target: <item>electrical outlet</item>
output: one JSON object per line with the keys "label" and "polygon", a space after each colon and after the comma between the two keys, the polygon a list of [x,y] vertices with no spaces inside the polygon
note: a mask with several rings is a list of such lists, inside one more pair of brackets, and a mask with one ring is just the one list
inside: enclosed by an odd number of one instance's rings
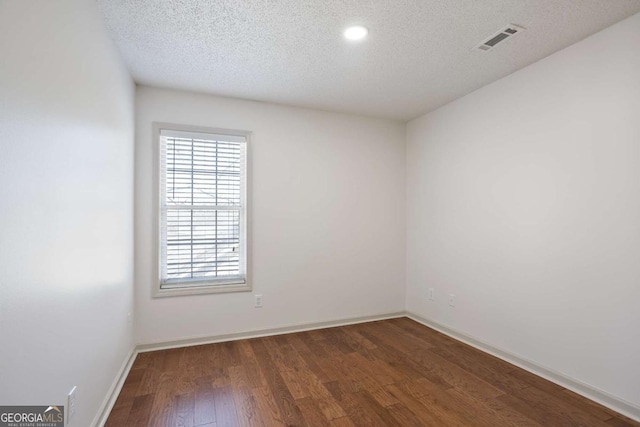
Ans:
{"label": "electrical outlet", "polygon": [[435,293],[434,288],[429,288],[428,291],[428,299],[433,301],[434,299],[434,295]]}
{"label": "electrical outlet", "polygon": [[71,422],[71,421],[75,415],[77,407],[77,386],[74,386],[70,392],[69,391],[67,402],[67,424]]}
{"label": "electrical outlet", "polygon": [[455,305],[455,294],[449,294],[448,302],[451,307],[454,307]]}
{"label": "electrical outlet", "polygon": [[261,294],[257,294],[253,297],[255,297],[255,307],[258,308],[262,308],[263,306],[262,300],[262,296]]}

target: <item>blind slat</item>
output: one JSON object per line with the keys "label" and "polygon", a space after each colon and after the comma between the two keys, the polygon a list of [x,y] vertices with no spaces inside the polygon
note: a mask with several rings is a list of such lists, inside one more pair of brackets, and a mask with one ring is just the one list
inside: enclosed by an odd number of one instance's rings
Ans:
{"label": "blind slat", "polygon": [[189,286],[198,281],[225,281],[244,280],[246,261],[244,257],[245,236],[243,220],[245,216],[244,204],[246,160],[246,138],[242,136],[231,136],[162,130],[160,139],[161,183],[160,206],[161,216],[161,282],[178,288],[182,282]]}

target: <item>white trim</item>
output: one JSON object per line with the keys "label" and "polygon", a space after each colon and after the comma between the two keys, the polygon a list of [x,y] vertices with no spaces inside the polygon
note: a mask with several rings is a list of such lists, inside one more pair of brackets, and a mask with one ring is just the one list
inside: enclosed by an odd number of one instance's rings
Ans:
{"label": "white trim", "polygon": [[[154,298],[175,297],[180,296],[224,293],[247,292],[252,291],[251,285],[245,280],[244,282],[219,284],[212,283],[204,286],[188,286],[164,287],[155,291],[153,296]],[[189,282],[180,282],[184,284]]]}
{"label": "white trim", "polygon": [[196,209],[200,210],[225,211],[242,211],[242,208],[239,206],[223,206],[201,205],[172,205],[165,208],[168,210],[189,210]]}
{"label": "white trim", "polygon": [[492,355],[561,386],[630,418],[640,422],[640,406],[604,391],[594,386],[573,378],[508,351],[503,350],[476,339],[462,332],[416,314],[406,311],[406,317],[442,333],[452,338],[465,343],[479,350]]}
{"label": "white trim", "polygon": [[[253,290],[252,275],[252,245],[251,222],[252,197],[251,164],[251,142],[252,132],[243,130],[217,128],[159,122],[152,122],[152,148],[153,166],[152,170],[154,211],[152,220],[153,230],[153,258],[151,264],[153,281],[152,279],[151,298],[174,297],[192,295],[241,292],[248,292]],[[244,270],[244,281],[240,283],[236,281],[229,283],[220,283],[207,286],[162,287],[160,271],[160,258],[161,254],[160,231],[160,138],[162,133],[172,132],[176,135],[182,133],[199,133],[203,136],[210,135],[230,136],[240,138],[244,145],[245,154],[244,163],[245,171],[243,176],[245,180],[242,209],[233,208],[224,210],[239,210],[241,214],[241,230],[243,243],[242,248],[244,253],[241,259],[241,266]]]}
{"label": "white trim", "polygon": [[[192,130],[188,131],[180,130],[175,130],[175,126],[169,129],[161,128],[161,136],[165,136],[170,138],[208,140],[214,139],[215,140],[221,140],[225,142],[240,142],[242,143],[246,142],[246,137],[249,133],[245,131],[230,131],[216,132],[216,129],[211,129],[211,131],[206,131]],[[187,126],[180,126],[180,128],[184,128]]]}
{"label": "white trim", "polygon": [[341,319],[329,321],[300,324],[250,331],[212,336],[202,336],[170,341],[160,341],[136,346],[137,352],[145,352],[192,346],[247,339],[307,331],[311,330],[328,328],[395,318],[405,317],[405,311],[387,313],[368,316]]}
{"label": "white trim", "polygon": [[128,355],[125,359],[101,406],[99,410],[91,424],[94,427],[102,427],[106,422],[128,375],[131,369],[138,352],[136,346],[130,350]]}

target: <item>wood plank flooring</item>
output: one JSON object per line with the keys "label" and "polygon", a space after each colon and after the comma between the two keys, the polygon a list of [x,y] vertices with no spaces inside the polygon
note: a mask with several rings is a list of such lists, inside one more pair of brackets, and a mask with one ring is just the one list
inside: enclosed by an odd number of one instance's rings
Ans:
{"label": "wood plank flooring", "polygon": [[138,355],[107,422],[106,427],[165,426],[195,427],[252,426],[437,426],[628,426],[640,426],[640,424],[563,388],[406,318],[395,319],[277,336],[143,353]]}

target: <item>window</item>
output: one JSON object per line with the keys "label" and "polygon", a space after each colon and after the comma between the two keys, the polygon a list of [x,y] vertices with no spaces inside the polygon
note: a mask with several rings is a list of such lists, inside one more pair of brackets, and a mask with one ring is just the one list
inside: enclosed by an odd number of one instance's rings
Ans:
{"label": "window", "polygon": [[248,132],[156,124],[154,132],[157,146],[158,224],[158,270],[159,283],[155,291],[156,296],[251,290],[248,279],[247,204],[247,156]]}

